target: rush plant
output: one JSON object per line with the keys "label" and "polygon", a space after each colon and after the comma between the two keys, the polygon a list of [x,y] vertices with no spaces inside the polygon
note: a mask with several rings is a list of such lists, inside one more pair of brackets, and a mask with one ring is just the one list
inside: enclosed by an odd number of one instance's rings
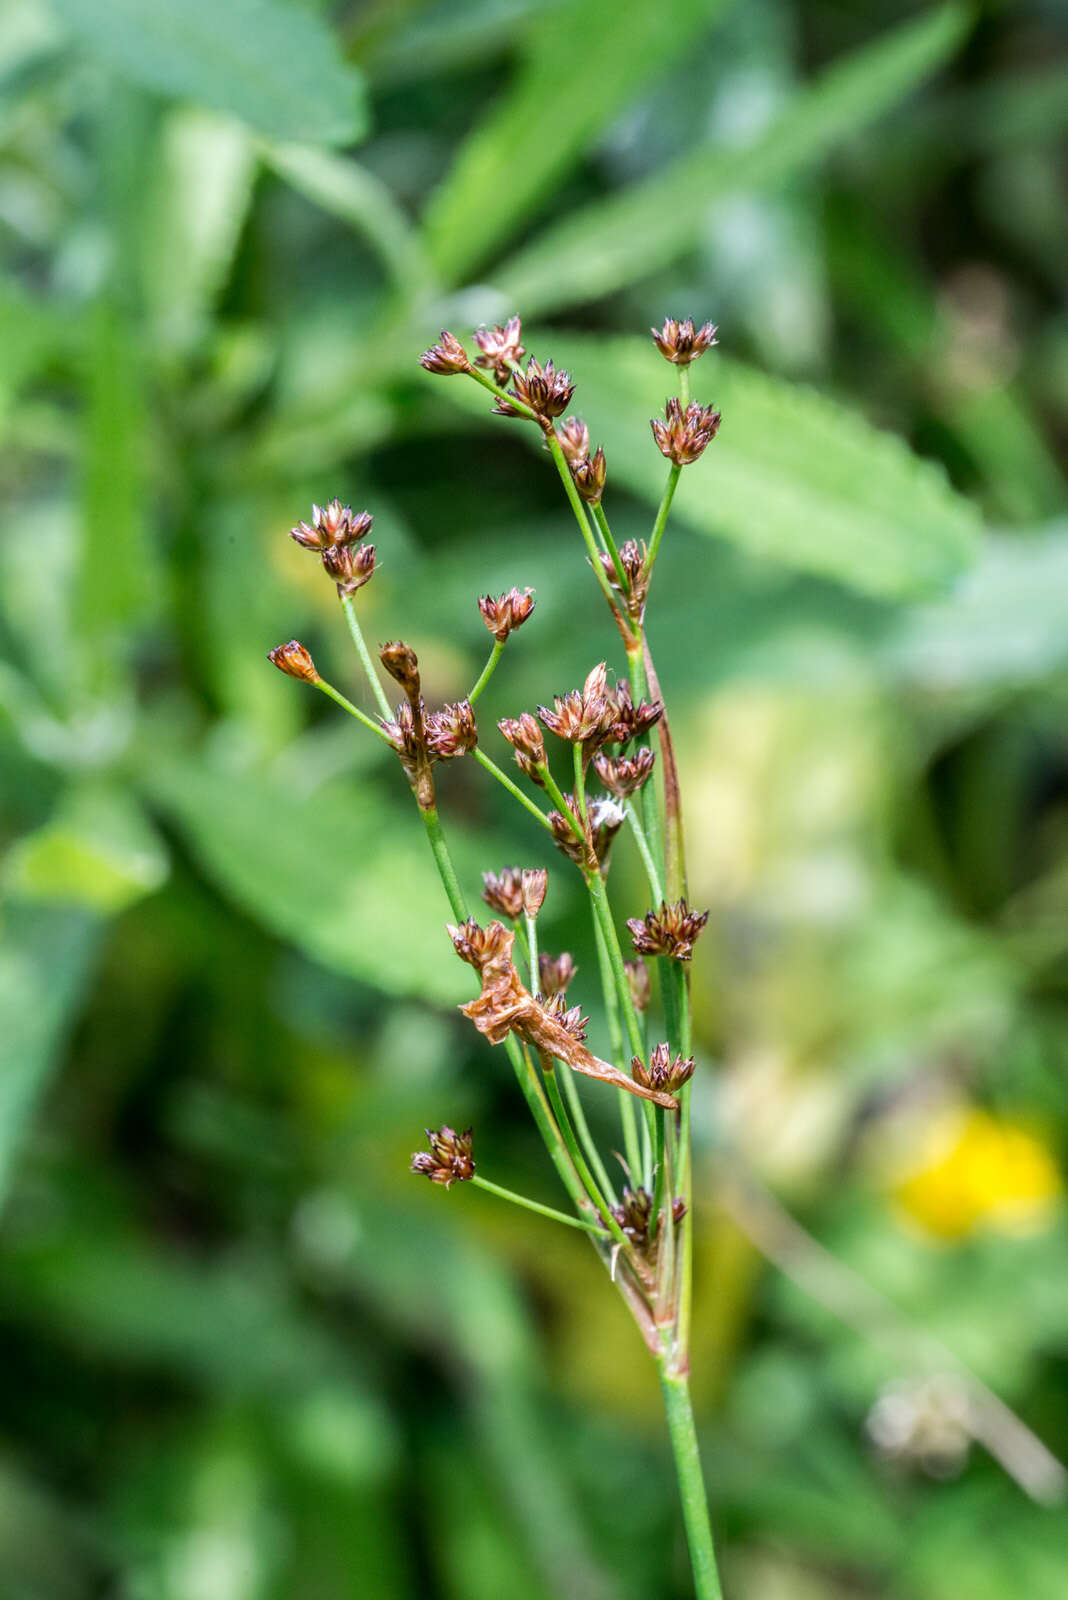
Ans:
{"label": "rush plant", "polygon": [[[461,1010],[492,1045],[503,1045],[573,1211],[566,1215],[492,1183],[477,1172],[471,1131],[427,1130],[428,1148],[412,1156],[411,1170],[444,1187],[467,1182],[586,1233],[632,1313],[659,1371],[698,1599],[721,1596],[687,1377],[693,1257],[690,1102],[694,1070],[689,972],[693,949],[708,917],[688,904],[682,805],[669,719],[646,636],[645,618],[655,567],[680,472],[697,461],[719,429],[720,413],[690,397],[690,366],[716,342],[714,326],[670,319],[652,333],[659,353],[675,368],[678,390],[650,428],[669,469],[648,541],[616,543],[603,505],[608,463],[579,416],[567,416],[575,389],[568,372],[526,354],[516,316],[500,327],[475,331],[473,355],[448,331],[420,358],[428,372],[473,380],[492,396],[494,412],[540,430],[578,524],[594,576],[619,633],[627,671],[611,681],[605,661],[593,664],[581,688],[497,724],[524,787],[484,750],[474,712],[511,636],[533,615],[534,594],[518,589],[477,601],[492,642],[487,664],[464,700],[430,709],[423,698],[418,660],[407,643],[389,642],[378,651],[380,665],[403,697],[392,706],[359,624],[357,597],[376,569],[369,512],[355,514],[336,499],[291,530],[296,543],[317,554],[336,589],[379,715],[372,718],[321,677],[305,647],[295,640],[269,653],[279,670],[316,686],[395,752],[412,791],[454,918],[447,927],[458,956],[478,973],[481,992]],[[604,1055],[593,1052],[580,1005],[569,1005],[573,958],[539,949],[538,916],[548,889],[546,870],[510,868],[484,873],[482,897],[493,916],[485,924],[474,918],[453,864],[437,807],[434,768],[440,762],[472,757],[547,834],[586,887],[609,1029]],[[648,883],[648,903],[621,928],[606,886],[612,842],[624,826],[634,835]],[[574,1084],[576,1072],[598,1080],[617,1095],[623,1150],[620,1173],[596,1146]]]}

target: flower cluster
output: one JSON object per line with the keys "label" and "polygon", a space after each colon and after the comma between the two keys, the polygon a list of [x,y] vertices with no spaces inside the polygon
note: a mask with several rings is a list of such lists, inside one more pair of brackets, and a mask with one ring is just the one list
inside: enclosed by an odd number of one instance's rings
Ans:
{"label": "flower cluster", "polygon": [[369,581],[375,569],[375,546],[363,542],[371,530],[373,519],[368,511],[355,513],[336,498],[325,507],[314,505],[311,523],[300,521],[289,534],[301,547],[319,554],[324,569],[336,583],[339,596],[352,596]]}
{"label": "flower cluster", "polygon": [[666,400],[665,413],[666,421],[649,419],[655,441],[662,454],[679,467],[692,463],[699,458],[718,431],[722,415],[712,407],[692,402],[683,410],[681,403],[676,397]]}
{"label": "flower cluster", "polygon": [[665,956],[678,961],[689,961],[692,957],[694,943],[708,921],[709,912],[698,913],[691,911],[683,898],[670,906],[663,902],[658,910],[651,910],[642,918],[628,919],[627,924],[632,936],[633,947],[639,955]]}
{"label": "flower cluster", "polygon": [[424,1175],[432,1182],[450,1188],[453,1182],[471,1180],[476,1169],[472,1151],[472,1131],[469,1127],[464,1133],[458,1133],[446,1124],[437,1130],[426,1129],[425,1133],[430,1146],[429,1150],[416,1152],[411,1157],[410,1170],[413,1174]]}

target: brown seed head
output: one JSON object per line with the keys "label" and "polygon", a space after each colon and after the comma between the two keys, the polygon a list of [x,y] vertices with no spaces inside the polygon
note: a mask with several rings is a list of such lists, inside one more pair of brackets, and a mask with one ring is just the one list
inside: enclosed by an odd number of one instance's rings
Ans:
{"label": "brown seed head", "polygon": [[620,755],[613,758],[602,751],[594,759],[595,770],[605,788],[618,799],[624,799],[632,795],[645,784],[652,772],[655,760],[652,750],[640,747],[633,756]]}
{"label": "brown seed head", "polygon": [[417,728],[412,703],[405,701],[398,706],[392,720],[380,719],[382,727],[400,758],[408,778],[414,781],[417,771],[427,765],[425,742],[422,730],[422,704],[418,702],[420,710],[420,722]]}
{"label": "brown seed head", "polygon": [[467,1181],[474,1175],[475,1167],[472,1151],[472,1132],[470,1128],[461,1134],[444,1124],[439,1130],[425,1130],[430,1149],[412,1154],[410,1171],[414,1174],[427,1176],[432,1182],[448,1187],[455,1181]]}
{"label": "brown seed head", "polygon": [[476,718],[469,701],[465,699],[454,704],[447,704],[440,709],[428,714],[425,719],[426,744],[431,756],[437,760],[451,760],[475,749],[478,743],[478,736]]}
{"label": "brown seed head", "polygon": [[380,661],[390,675],[402,688],[410,701],[418,700],[420,692],[420,678],[417,655],[410,646],[402,641],[390,641],[379,648]]}
{"label": "brown seed head", "polygon": [[471,372],[471,364],[462,344],[456,337],[446,330],[442,330],[439,343],[426,350],[420,358],[421,365],[429,372],[439,375],[453,375]]}
{"label": "brown seed head", "polygon": [[703,407],[696,402],[691,402],[683,413],[679,399],[667,399],[665,410],[666,422],[650,418],[653,435],[662,454],[679,467],[697,460],[718,431],[722,415],[710,406]]}
{"label": "brown seed head", "polygon": [[589,433],[587,425],[581,418],[572,417],[565,420],[556,432],[563,453],[572,469],[589,456]]}
{"label": "brown seed head", "polygon": [[466,962],[480,971],[489,963],[509,959],[514,935],[499,922],[493,921],[484,929],[470,918],[459,927],[451,924],[445,925],[458,955]]}
{"label": "brown seed head", "polygon": [[565,951],[555,958],[542,951],[539,955],[539,982],[542,995],[548,997],[565,993],[577,970],[570,954]]}
{"label": "brown seed head", "polygon": [[500,915],[514,920],[520,916],[524,910],[522,875],[521,868],[504,868],[500,874],[489,872],[483,873],[484,888],[481,897],[492,910]]}
{"label": "brown seed head", "polygon": [[[556,369],[551,359],[542,366],[531,356],[524,371],[516,371],[512,378],[511,392],[515,398],[531,409],[545,426],[565,411],[573,395],[575,385],[569,373],[562,369]],[[493,409],[501,415],[518,416],[523,415],[506,401],[498,400]]]}
{"label": "brown seed head", "polygon": [[[554,844],[569,859],[584,869],[592,864],[590,859],[592,847],[585,838],[577,835],[566,816],[554,809],[547,812]],[[577,816],[575,796],[569,793],[564,796],[570,810]]]}
{"label": "brown seed head", "polygon": [[631,1071],[635,1081],[647,1087],[674,1092],[692,1077],[695,1067],[694,1058],[676,1055],[673,1059],[667,1042],[655,1046],[650,1054],[648,1063],[643,1062],[640,1056],[635,1055],[631,1061]]}
{"label": "brown seed head", "polygon": [[324,550],[321,558],[323,567],[335,581],[339,595],[352,595],[369,581],[375,569],[376,557],[374,545],[364,544],[354,548],[350,546],[331,546]]}
{"label": "brown seed head", "polygon": [[665,320],[662,329],[650,329],[658,349],[665,359],[677,365],[686,366],[704,354],[706,350],[717,343],[715,326],[708,321],[696,330],[692,318],[681,322],[670,318]]}
{"label": "brown seed head", "polygon": [[634,949],[640,955],[666,956],[679,961],[689,961],[692,957],[694,944],[708,920],[708,912],[698,913],[691,911],[683,898],[670,906],[663,902],[658,910],[651,910],[641,919],[628,919],[627,925],[631,932]]}
{"label": "brown seed head", "polygon": [[522,772],[540,786],[544,786],[538,768],[547,762],[543,734],[534,717],[526,711],[519,718],[504,718],[498,724],[499,730],[516,751],[516,760]]}
{"label": "brown seed head", "polygon": [[652,1196],[643,1188],[634,1189],[627,1187],[622,1190],[621,1204],[613,1209],[613,1215],[626,1235],[640,1246],[648,1241],[649,1227],[652,1214]]}
{"label": "brown seed head", "polygon": [[543,1002],[545,1012],[552,1018],[574,1039],[582,1043],[586,1038],[586,1026],[590,1017],[581,1015],[581,1009],[578,1005],[568,1008],[564,993],[558,992]]}
{"label": "brown seed head", "polygon": [[636,1011],[643,1013],[648,1009],[651,993],[649,971],[644,959],[625,960],[624,967],[631,996]]}
{"label": "brown seed head", "polygon": [[281,671],[290,677],[315,684],[321,681],[320,677],[310,653],[300,642],[294,639],[271,650],[268,654],[268,659]]}
{"label": "brown seed head", "polygon": [[523,869],[522,878],[523,910],[527,916],[536,917],[544,902],[547,890],[547,872],[546,868],[534,869]]}
{"label": "brown seed head", "polygon": [[639,545],[635,540],[628,540],[620,548],[618,553],[626,582],[621,586],[615,563],[609,553],[603,553],[600,558],[602,567],[612,588],[625,597],[627,613],[638,622],[642,619],[650,581],[650,575],[646,568],[647,549],[644,541]]}
{"label": "brown seed head", "polygon": [[489,330],[483,326],[473,333],[473,338],[482,353],[474,359],[477,367],[493,369],[496,382],[501,385],[507,382],[511,374],[513,366],[518,364],[525,353],[524,346],[520,343],[521,323],[519,316],[512,316],[503,327],[498,325]]}
{"label": "brown seed head", "polygon": [[544,726],[566,742],[596,745],[609,737],[615,717],[615,702],[606,685],[606,665],[602,661],[589,673],[582,689],[554,699],[554,711],[539,705],[537,713]]}
{"label": "brown seed head", "polygon": [[325,507],[314,505],[311,523],[299,522],[290,532],[290,536],[305,549],[323,551],[333,546],[351,546],[365,538],[372,528],[373,518],[366,510],[355,514],[336,498]]}
{"label": "brown seed head", "polygon": [[598,504],[601,500],[606,479],[606,459],[602,448],[598,447],[593,456],[588,457],[572,466],[572,476],[578,492],[582,499],[591,504]]}
{"label": "brown seed head", "polygon": [[488,595],[479,598],[478,605],[483,621],[497,642],[502,643],[507,639],[510,633],[522,625],[530,616],[534,608],[533,590],[529,588],[522,590],[514,587],[496,599]]}
{"label": "brown seed head", "polygon": [[658,722],[663,714],[663,705],[659,702],[640,702],[636,707],[633,702],[629,685],[624,680],[617,684],[614,692],[615,718],[611,733],[611,741],[625,744],[642,735]]}

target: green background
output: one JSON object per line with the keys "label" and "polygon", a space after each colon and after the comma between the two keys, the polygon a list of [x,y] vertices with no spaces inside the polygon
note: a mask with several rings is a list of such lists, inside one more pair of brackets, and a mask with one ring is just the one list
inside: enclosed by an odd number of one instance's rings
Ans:
{"label": "green background", "polygon": [[[479,708],[485,746],[505,761],[493,721],[566,691],[618,648],[551,467],[471,384],[427,377],[417,355],[438,333],[522,313],[529,347],[575,373],[578,409],[608,453],[608,510],[618,536],[646,535],[665,472],[646,425],[675,385],[645,331],[668,314],[716,320],[721,344],[693,370],[696,393],[723,409],[722,434],[684,478],[658,569],[648,627],[682,748],[694,900],[712,914],[696,960],[698,1277],[693,1383],[727,1590],[747,1600],[1059,1600],[1068,1590],[1064,1475],[1041,1447],[1068,1452],[1068,1259],[1060,1190],[1068,1122],[1068,537],[1060,448],[1068,431],[1065,10],[1048,0],[980,7],[739,0],[303,4],[293,0],[7,0],[0,25],[0,1593],[12,1600],[318,1600],[349,1595],[467,1600],[677,1600],[690,1590],[653,1367],[583,1240],[463,1188],[444,1194],[405,1171],[424,1124],[474,1124],[481,1172],[553,1204],[561,1199],[506,1067],[455,1014],[470,989],[444,935],[445,903],[396,764],[330,705],[266,664],[269,647],[298,635],[337,686],[367,705],[330,582],[285,532],[332,496],[373,511],[381,567],[358,601],[370,639],[410,638],[434,701],[464,694],[488,648],[475,597],[531,584],[538,602]],[[569,871],[470,761],[442,772],[441,805],[469,895],[484,868],[549,865],[542,947],[573,950],[594,1040],[602,1033],[592,944]],[[640,866],[621,840],[611,884],[625,915],[643,910]],[[584,1100],[611,1148],[611,1109],[593,1084]]]}

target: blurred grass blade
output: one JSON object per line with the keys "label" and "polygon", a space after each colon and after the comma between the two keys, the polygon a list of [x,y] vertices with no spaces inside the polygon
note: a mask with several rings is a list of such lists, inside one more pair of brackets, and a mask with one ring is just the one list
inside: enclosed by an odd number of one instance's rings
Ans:
{"label": "blurred grass blade", "polygon": [[268,147],[263,154],[268,165],[291,186],[369,241],[398,288],[409,298],[414,298],[429,285],[430,272],[421,240],[386,186],[374,174],[350,159],[305,145],[290,144]]}
{"label": "blurred grass blade", "polygon": [[204,334],[211,309],[228,276],[252,196],[256,167],[255,153],[246,129],[238,121],[196,108],[175,108],[164,127],[153,193],[148,206],[150,225],[144,230],[143,295],[153,321],[156,349],[187,351]]}
{"label": "blurred grass blade", "polygon": [[[467,997],[469,987],[444,930],[449,910],[414,808],[399,815],[371,787],[334,787],[303,798],[264,775],[215,770],[191,757],[173,760],[157,755],[144,763],[145,792],[180,828],[205,871],[221,890],[280,937],[295,944],[324,965],[386,991],[451,1005]],[[450,833],[450,843],[463,876],[467,853]]]}
{"label": "blurred grass blade", "polygon": [[76,907],[91,913],[113,915],[164,884],[170,867],[165,847],[134,797],[117,786],[87,785],[70,790],[50,822],[16,840],[6,854],[0,873],[0,886],[7,895],[22,900]]}
{"label": "blurred grass blade", "polygon": [[281,0],[180,0],[54,0],[59,14],[91,52],[135,83],[177,97],[191,99],[237,117],[271,136],[328,144],[349,144],[367,129],[362,80],[358,72],[344,60],[327,26],[311,9]]}
{"label": "blurred grass blade", "polygon": [[577,0],[571,4],[554,6],[536,19],[527,36],[525,57],[517,79],[467,141],[429,207],[425,225],[431,259],[447,283],[459,283],[523,224],[551,187],[583,155],[609,121],[647,85],[676,62],[721,6],[722,0],[679,0],[667,18],[655,5],[619,5],[616,0]]}
{"label": "blurred grass blade", "polygon": [[[834,579],[871,595],[906,599],[935,590],[967,566],[976,546],[979,519],[974,507],[951,489],[941,469],[914,456],[901,439],[870,427],[860,416],[811,389],[769,377],[713,355],[694,371],[697,394],[723,410],[723,428],[701,461],[683,472],[674,506],[679,517],[697,529],[729,539],[751,553]],[[570,333],[557,353],[576,377],[581,407],[608,456],[609,478],[656,504],[662,492],[667,469],[642,420],[660,404],[673,382],[650,340],[600,340]]]}
{"label": "blurred grass blade", "polygon": [[704,228],[709,204],[741,190],[780,183],[815,164],[841,142],[866,127],[899,102],[951,57],[967,31],[967,14],[959,5],[946,5],[909,22],[830,68],[811,88],[800,90],[767,130],[749,149],[737,150],[717,145],[697,150],[608,200],[585,207],[549,228],[492,276],[504,299],[527,315],[590,300],[646,277],[675,260],[694,244]]}
{"label": "blurred grass blade", "polygon": [[0,1204],[9,1190],[18,1148],[56,1062],[84,991],[100,925],[94,920],[65,909],[12,907],[6,912],[0,948],[0,1151]]}

